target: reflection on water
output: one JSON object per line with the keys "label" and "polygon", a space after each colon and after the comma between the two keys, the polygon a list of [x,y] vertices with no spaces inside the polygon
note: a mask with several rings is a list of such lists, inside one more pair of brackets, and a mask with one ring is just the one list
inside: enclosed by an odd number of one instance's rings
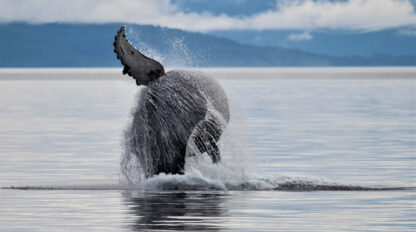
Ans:
{"label": "reflection on water", "polygon": [[189,231],[332,231],[416,231],[415,208],[415,191],[357,191],[349,192],[341,191],[327,192],[244,191],[208,191],[204,192],[182,191],[159,192],[103,190],[0,190],[0,231]]}
{"label": "reflection on water", "polygon": [[226,210],[221,204],[226,200],[227,195],[221,193],[199,192],[163,192],[159,193],[155,192],[136,193],[129,191],[121,193],[125,204],[128,208],[128,212],[136,216],[135,222],[131,226],[134,231],[153,230],[166,230],[189,231],[216,231],[221,229],[221,224],[222,218]]}

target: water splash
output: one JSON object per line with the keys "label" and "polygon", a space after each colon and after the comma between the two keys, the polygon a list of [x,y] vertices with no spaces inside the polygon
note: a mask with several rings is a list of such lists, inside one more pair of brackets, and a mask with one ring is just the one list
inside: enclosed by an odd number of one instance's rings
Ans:
{"label": "water splash", "polygon": [[177,67],[198,67],[200,63],[200,58],[190,50],[184,41],[184,37],[173,37],[169,42],[170,47],[169,45],[168,56],[170,58],[166,60],[168,66]]}
{"label": "water splash", "polygon": [[198,54],[188,47],[184,37],[175,35],[170,36],[161,38],[157,47],[150,45],[155,42],[153,41],[146,42],[147,38],[145,34],[141,31],[133,27],[127,27],[126,33],[133,46],[147,56],[158,61],[168,67],[199,67],[202,63],[202,58]]}
{"label": "water splash", "polygon": [[166,60],[168,56],[164,55],[163,51],[157,49],[144,42],[146,40],[143,40],[140,31],[135,30],[131,27],[127,27],[126,34],[129,40],[132,44],[135,49],[142,52],[144,55],[150,58],[158,61],[163,64]]}

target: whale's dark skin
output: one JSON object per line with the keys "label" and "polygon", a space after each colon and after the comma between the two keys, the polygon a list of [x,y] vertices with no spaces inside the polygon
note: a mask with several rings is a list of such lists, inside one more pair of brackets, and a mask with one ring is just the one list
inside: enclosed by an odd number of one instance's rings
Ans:
{"label": "whale's dark skin", "polygon": [[206,152],[214,164],[221,160],[220,152],[217,143],[230,117],[227,97],[224,90],[216,80],[200,73],[178,70],[165,73],[163,66],[158,62],[145,56],[134,48],[126,39],[124,26],[118,30],[114,43],[114,50],[124,67],[123,74],[127,74],[133,77],[138,85],[146,85],[141,91],[140,96],[131,127],[126,131],[129,135],[129,149],[138,159],[147,178],[160,173],[183,174],[186,155],[193,155]]}

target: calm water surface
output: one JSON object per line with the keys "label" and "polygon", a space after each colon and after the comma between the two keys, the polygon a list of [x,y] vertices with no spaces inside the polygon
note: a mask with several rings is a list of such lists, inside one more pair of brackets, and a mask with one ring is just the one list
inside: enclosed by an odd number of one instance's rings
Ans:
{"label": "calm water surface", "polygon": [[[224,165],[214,166],[202,160],[191,160],[184,176],[160,175],[141,185],[129,186],[120,183],[120,157],[123,153],[123,130],[131,119],[130,112],[136,101],[137,86],[117,69],[48,69],[0,70],[0,187],[18,187],[23,189],[0,189],[0,231],[128,231],[159,230],[269,231],[416,231],[416,191],[412,189],[381,191],[308,191],[290,186],[328,186],[393,187],[416,187],[416,70],[412,68],[353,69],[207,69],[202,71],[217,78],[226,90],[230,103],[232,119],[221,143],[224,159]],[[272,191],[283,183],[290,183],[289,191]]]}

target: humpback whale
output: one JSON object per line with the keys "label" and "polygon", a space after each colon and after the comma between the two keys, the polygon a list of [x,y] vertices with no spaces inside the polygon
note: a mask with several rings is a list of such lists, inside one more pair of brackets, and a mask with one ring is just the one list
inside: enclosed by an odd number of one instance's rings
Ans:
{"label": "humpback whale", "polygon": [[134,78],[137,85],[145,86],[140,91],[137,106],[134,110],[132,123],[127,130],[127,145],[128,152],[136,157],[146,178],[162,173],[184,174],[185,157],[207,153],[214,164],[221,160],[220,150],[217,143],[230,118],[229,107],[226,93],[219,83],[213,78],[198,72],[192,71],[176,70],[165,72],[163,65],[157,61],[147,57],[133,47],[126,38],[124,25],[117,32],[114,43],[114,51],[124,67],[122,72]]}

